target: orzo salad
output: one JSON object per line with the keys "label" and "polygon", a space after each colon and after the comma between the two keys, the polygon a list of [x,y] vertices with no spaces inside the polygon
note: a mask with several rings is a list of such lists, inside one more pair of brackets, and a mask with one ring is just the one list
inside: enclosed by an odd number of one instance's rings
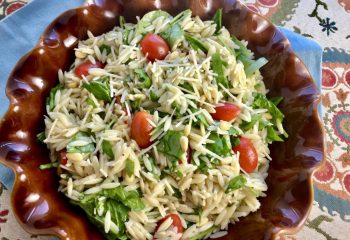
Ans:
{"label": "orzo salad", "polygon": [[109,239],[177,239],[190,240],[221,237],[227,234],[228,225],[260,208],[259,197],[264,197],[267,187],[265,180],[270,161],[268,144],[274,141],[281,141],[288,136],[282,125],[284,116],[277,106],[282,98],[269,99],[259,69],[268,62],[265,58],[255,59],[246,42],[240,41],[222,25],[222,10],[218,10],[211,21],[203,21],[188,9],[174,17],[163,11],[158,10],[150,12],[138,19],[136,24],[128,23],[121,16],[119,26],[100,36],[94,36],[88,31],[88,40],[80,41],[75,51],[76,59],[68,72],[59,71],[59,84],[51,90],[46,102],[45,132],[38,134],[38,139],[47,145],[52,162],[39,167],[44,170],[55,166],[60,177],[59,191],[65,194],[76,207],[82,209],[90,221]]}

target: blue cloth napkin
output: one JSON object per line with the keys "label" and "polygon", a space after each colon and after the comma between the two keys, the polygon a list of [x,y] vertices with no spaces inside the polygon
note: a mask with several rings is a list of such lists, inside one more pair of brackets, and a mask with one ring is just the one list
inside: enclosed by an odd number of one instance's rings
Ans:
{"label": "blue cloth napkin", "polygon": [[[33,47],[48,24],[64,11],[78,6],[83,4],[84,0],[34,0],[23,8],[0,22],[0,50],[1,54],[0,59],[0,117],[6,112],[8,104],[8,100],[5,95],[5,88],[7,79],[16,62]],[[321,78],[322,48],[314,41],[294,33],[283,28],[279,28],[288,38],[292,44],[292,48],[301,58],[308,67],[320,90]],[[11,189],[12,187],[14,176],[11,170],[5,167],[0,164],[0,182],[4,184],[7,189]]]}

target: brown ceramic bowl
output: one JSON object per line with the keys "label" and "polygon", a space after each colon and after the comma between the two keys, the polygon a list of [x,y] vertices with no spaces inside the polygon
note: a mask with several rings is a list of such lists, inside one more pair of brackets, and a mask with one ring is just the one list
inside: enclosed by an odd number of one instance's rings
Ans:
{"label": "brown ceramic bowl", "polygon": [[312,205],[313,195],[311,175],[314,169],[319,166],[323,158],[323,134],[317,111],[320,96],[307,69],[300,59],[292,52],[289,42],[275,26],[265,18],[249,10],[236,0],[97,0],[93,4],[65,12],[49,25],[34,49],[18,62],[8,81],[6,91],[11,104],[1,124],[0,147],[0,161],[15,170],[16,176],[12,197],[14,212],[18,220],[27,231],[36,234],[56,235],[62,239],[78,240],[93,239],[102,239],[101,235],[87,220],[81,212],[71,206],[62,194],[57,192],[58,180],[55,171],[40,171],[38,166],[49,161],[48,149],[36,142],[36,136],[44,127],[43,119],[45,99],[51,88],[57,84],[57,69],[67,69],[74,60],[74,48],[79,40],[86,38],[87,29],[96,35],[101,34],[113,28],[119,15],[125,15],[128,21],[134,22],[136,16],[140,16],[153,9],[160,8],[175,14],[189,7],[193,13],[205,19],[211,18],[217,8],[223,8],[223,23],[229,31],[240,39],[246,39],[257,57],[263,56],[270,61],[262,70],[266,85],[270,91],[270,96],[283,96],[284,100],[281,108],[286,117],[284,125],[290,137],[283,143],[276,143],[271,146],[272,161],[267,181],[269,188],[266,198],[261,199],[262,205],[259,211],[244,218],[237,224],[230,226],[229,233],[224,239],[247,240],[274,239],[281,233],[293,233],[302,226]]}

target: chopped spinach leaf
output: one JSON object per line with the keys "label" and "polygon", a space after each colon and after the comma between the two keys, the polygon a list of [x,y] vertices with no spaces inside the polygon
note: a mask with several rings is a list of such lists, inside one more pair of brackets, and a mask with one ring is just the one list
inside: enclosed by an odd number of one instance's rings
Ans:
{"label": "chopped spinach leaf", "polygon": [[113,159],[114,157],[113,149],[113,145],[108,141],[107,140],[103,140],[102,143],[102,149],[103,153],[107,155],[109,157]]}
{"label": "chopped spinach leaf", "polygon": [[146,88],[146,89],[151,87],[152,83],[151,79],[150,78],[147,74],[143,69],[135,69],[135,72],[139,78],[139,79],[141,83],[140,85],[139,83],[139,87],[143,89]]}
{"label": "chopped spinach leaf", "polygon": [[103,53],[105,51],[107,56],[108,55],[111,53],[111,46],[104,44],[99,47],[101,48],[99,48],[101,53]]}
{"label": "chopped spinach leaf", "polygon": [[151,25],[153,21],[159,17],[163,16],[166,18],[170,16],[169,13],[166,12],[161,10],[155,10],[157,11],[152,11],[144,15],[137,24],[136,27],[136,33],[139,34],[143,34],[147,33],[147,29],[146,28]]}
{"label": "chopped spinach leaf", "polygon": [[211,134],[208,139],[209,139],[215,142],[213,143],[208,143],[206,146],[208,150],[215,153],[220,156],[228,156],[231,151],[231,145],[230,140],[216,133],[211,133]]}
{"label": "chopped spinach leaf", "polygon": [[40,171],[41,170],[45,170],[49,169],[56,168],[58,167],[58,163],[56,162],[50,162],[52,163],[42,164],[39,166]]}
{"label": "chopped spinach leaf", "polygon": [[214,226],[210,227],[209,229],[205,230],[190,238],[189,240],[199,240],[203,239],[208,235],[213,232],[216,227]]}
{"label": "chopped spinach leaf", "polygon": [[40,133],[36,135],[37,139],[38,142],[42,144],[44,144],[44,140],[46,139],[45,132],[45,131],[41,132]]}
{"label": "chopped spinach leaf", "polygon": [[110,102],[112,99],[110,93],[110,88],[108,80],[108,78],[103,78],[99,80],[97,80],[89,83],[85,83],[84,82],[83,87],[91,93],[96,97],[96,99],[105,101]]}
{"label": "chopped spinach leaf", "polygon": [[246,178],[242,175],[239,175],[235,177],[230,180],[227,187],[226,192],[228,192],[242,188],[247,182]]}
{"label": "chopped spinach leaf", "polygon": [[94,108],[96,108],[97,107],[94,101],[89,97],[86,101],[86,103]]}
{"label": "chopped spinach leaf", "polygon": [[209,52],[208,51],[208,47],[202,42],[196,38],[188,34],[185,34],[185,38],[187,42],[188,41],[191,46],[194,50],[200,50],[204,52],[205,53]]}
{"label": "chopped spinach leaf", "polygon": [[155,92],[151,91],[150,92],[150,98],[152,102],[157,102],[159,99],[160,98]]}
{"label": "chopped spinach leaf", "polygon": [[215,73],[217,74],[216,79],[217,83],[219,84],[221,83],[225,88],[229,88],[229,82],[227,78],[225,77],[224,70],[225,63],[223,62],[219,53],[217,51],[212,57],[211,67],[214,72]]}
{"label": "chopped spinach leaf", "polygon": [[171,161],[173,165],[176,165],[181,157],[183,153],[180,143],[180,139],[182,135],[182,133],[177,131],[173,131],[171,130],[166,133],[160,141],[158,145],[157,146],[158,151],[162,153]]}
{"label": "chopped spinach leaf", "polygon": [[282,142],[285,141],[279,136],[277,132],[273,127],[274,126],[267,126],[267,139],[271,141],[271,142],[275,141]]}
{"label": "chopped spinach leaf", "polygon": [[64,89],[64,85],[62,84],[58,84],[58,85],[51,89],[49,96],[46,100],[46,105],[50,106],[49,107],[49,110],[52,111],[55,107],[55,99],[56,93],[60,90]]}
{"label": "chopped spinach leaf", "polygon": [[[79,132],[75,134],[72,139],[68,144],[66,148],[68,153],[90,153],[94,151],[95,149],[95,145],[93,144],[89,134],[85,132]],[[73,144],[77,141],[85,141],[86,143],[86,145],[80,146],[75,146],[75,144]]]}
{"label": "chopped spinach leaf", "polygon": [[183,37],[184,36],[184,32],[180,25],[178,24],[172,24],[174,25],[170,25],[165,31],[160,34],[163,39],[165,39],[170,46],[171,47],[173,47],[177,40]]}
{"label": "chopped spinach leaf", "polygon": [[216,24],[216,28],[215,35],[219,34],[220,31],[222,27],[222,9],[218,9],[215,14],[213,18],[213,20],[215,23]]}
{"label": "chopped spinach leaf", "polygon": [[126,27],[125,26],[126,21],[125,20],[124,16],[119,16],[119,26],[122,28]]}
{"label": "chopped spinach leaf", "polygon": [[249,122],[243,121],[240,125],[240,129],[245,132],[253,128],[256,123],[261,120],[261,115],[256,114],[251,117],[251,121]]}

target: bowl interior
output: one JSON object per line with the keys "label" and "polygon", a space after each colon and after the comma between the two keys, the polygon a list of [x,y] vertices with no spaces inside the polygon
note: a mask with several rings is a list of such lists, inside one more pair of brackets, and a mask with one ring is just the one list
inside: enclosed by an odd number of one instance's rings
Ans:
{"label": "bowl interior", "polygon": [[302,225],[311,207],[313,195],[311,181],[312,172],[323,160],[323,134],[317,110],[320,97],[316,87],[307,69],[300,59],[292,52],[288,40],[265,18],[249,10],[239,2],[234,0],[162,0],[158,1],[146,0],[97,0],[92,4],[66,12],[48,26],[34,49],[20,60],[14,69],[7,83],[6,93],[10,100],[10,107],[0,126],[0,161],[9,166],[17,173],[13,193],[13,205],[15,214],[24,228],[31,233],[55,235],[67,239],[102,239],[100,233],[91,225],[80,211],[73,208],[61,194],[57,192],[58,180],[55,171],[40,171],[38,165],[49,161],[47,149],[36,142],[36,136],[44,127],[43,121],[45,98],[51,89],[57,82],[57,69],[67,69],[74,60],[74,48],[80,40],[85,39],[88,28],[96,36],[113,28],[119,15],[124,15],[128,21],[135,22],[137,16],[141,16],[151,10],[159,8],[175,14],[187,8],[192,9],[193,13],[204,19],[210,19],[218,8],[223,8],[223,24],[229,31],[240,39],[247,40],[249,47],[257,57],[263,56],[270,61],[261,71],[270,96],[284,96],[281,109],[285,115],[284,126],[289,135],[288,140],[282,143],[275,143],[270,147],[272,160],[267,181],[269,188],[266,197],[261,199],[263,205],[259,211],[244,218],[235,225],[230,226],[228,235],[221,239],[273,239],[281,232],[293,232]]}

